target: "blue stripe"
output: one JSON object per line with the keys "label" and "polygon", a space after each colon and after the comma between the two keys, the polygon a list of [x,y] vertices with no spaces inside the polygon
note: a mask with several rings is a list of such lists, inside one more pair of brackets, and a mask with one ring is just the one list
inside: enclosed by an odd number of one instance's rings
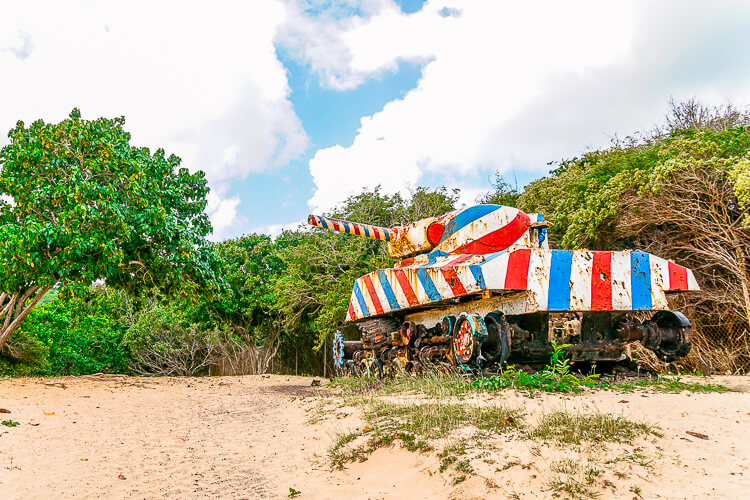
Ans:
{"label": "blue stripe", "polygon": [[572,266],[572,261],[573,251],[553,250],[551,256],[550,279],[549,283],[548,310],[568,310],[570,306],[570,301],[571,289],[570,282]]}
{"label": "blue stripe", "polygon": [[441,238],[439,244],[459,230],[477,219],[494,211],[502,207],[501,205],[484,204],[470,207],[458,213],[452,222],[446,225],[445,230]]}
{"label": "blue stripe", "polygon": [[471,271],[476,282],[476,286],[482,289],[486,289],[485,279],[484,281],[483,273],[479,264],[474,264],[469,266],[469,270]]}
{"label": "blue stripe", "polygon": [[399,310],[400,308],[387,276],[385,272],[381,270],[378,271],[379,280],[391,308],[391,310]]}
{"label": "blue stripe", "polygon": [[648,253],[632,251],[631,254],[631,291],[633,310],[652,309],[651,281],[650,258]]}
{"label": "blue stripe", "polygon": [[319,217],[318,219],[321,224],[324,228],[329,229],[329,227],[327,221],[324,219]]}
{"label": "blue stripe", "polygon": [[371,237],[369,229],[366,225],[362,225],[362,227],[364,230],[364,232],[367,237]]}
{"label": "blue stripe", "polygon": [[441,295],[437,290],[435,286],[433,281],[429,275],[427,269],[423,268],[419,268],[417,271],[417,275],[422,285],[431,301],[438,301],[442,299]]}
{"label": "blue stripe", "polygon": [[356,296],[362,312],[364,316],[369,316],[370,314],[360,288],[359,284],[355,281],[354,286],[354,292]]}

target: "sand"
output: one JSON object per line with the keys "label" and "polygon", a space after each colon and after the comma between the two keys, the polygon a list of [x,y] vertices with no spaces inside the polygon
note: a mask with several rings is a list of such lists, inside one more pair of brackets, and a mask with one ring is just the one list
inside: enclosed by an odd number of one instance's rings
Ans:
{"label": "sand", "polygon": [[[553,492],[548,486],[550,464],[559,458],[576,455],[577,451],[503,434],[483,455],[474,454],[474,472],[462,483],[454,485],[456,471],[440,472],[437,453],[412,453],[398,447],[377,450],[366,462],[350,464],[344,471],[331,470],[324,456],[337,433],[363,426],[356,409],[334,404],[335,398],[320,396],[328,390],[311,387],[311,378],[279,376],[144,379],[119,376],[0,380],[0,408],[9,410],[0,419],[20,422],[16,427],[0,426],[0,499],[55,498],[286,498],[293,487],[301,498],[550,498]],[[603,467],[608,486],[598,492],[605,498],[747,498],[750,494],[750,392],[694,394],[648,394],[601,391],[579,396],[541,395],[531,399],[506,390],[493,399],[525,410],[531,420],[555,408],[611,411],[661,426],[664,437],[644,439],[639,448],[654,463],[649,469],[619,461]],[[750,390],[750,377],[716,377],[714,381]],[[615,446],[596,452],[616,457],[622,450]],[[708,439],[695,438],[686,431],[707,435]],[[480,404],[494,404],[485,397]],[[625,478],[613,475],[616,468]]]}

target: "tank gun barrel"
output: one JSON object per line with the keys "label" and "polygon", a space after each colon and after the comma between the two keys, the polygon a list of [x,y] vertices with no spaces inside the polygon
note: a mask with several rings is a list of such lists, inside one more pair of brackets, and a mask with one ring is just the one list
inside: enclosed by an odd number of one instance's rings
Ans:
{"label": "tank gun barrel", "polygon": [[382,227],[329,218],[316,215],[310,214],[307,221],[310,225],[330,230],[342,232],[348,234],[352,234],[389,242],[390,240],[390,229]]}

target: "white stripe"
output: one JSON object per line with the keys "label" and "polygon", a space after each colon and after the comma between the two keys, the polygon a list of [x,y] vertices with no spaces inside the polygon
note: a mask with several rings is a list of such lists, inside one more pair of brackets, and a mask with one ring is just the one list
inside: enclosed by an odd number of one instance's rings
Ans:
{"label": "white stripe", "polygon": [[430,303],[430,299],[420,280],[416,269],[406,271],[406,275],[414,278],[413,280],[409,280],[415,293],[417,300],[420,304],[426,304]]}
{"label": "white stripe", "polygon": [[454,268],[459,279],[466,290],[466,291],[470,293],[482,290],[482,288],[478,287],[475,279],[473,274],[470,270],[468,266],[461,265]]}
{"label": "white stripe", "polygon": [[698,284],[694,274],[692,270],[688,269],[687,270],[687,277],[688,289],[691,290],[700,290],[700,288]]}
{"label": "white stripe", "polygon": [[375,272],[371,275],[372,277],[373,285],[381,305],[382,309],[386,312],[390,312],[392,309],[383,289],[382,285],[380,281],[379,273]]}
{"label": "white stripe", "polygon": [[353,305],[355,313],[358,318],[362,318],[364,316],[355,292],[353,289],[350,302]]}
{"label": "white stripe", "polygon": [[631,284],[632,268],[630,251],[612,251],[611,270],[612,298],[612,310],[632,310]]}
{"label": "white stripe", "polygon": [[651,285],[652,303],[652,309],[668,309],[668,304],[664,290],[669,288],[668,261],[650,254]]}
{"label": "white stripe", "polygon": [[586,311],[591,309],[591,281],[593,256],[592,252],[583,250],[573,251],[570,283],[571,287],[570,310],[579,311]]}
{"label": "white stripe", "polygon": [[[485,283],[486,289],[493,289],[497,290],[504,289],[510,253],[506,252],[504,254],[486,263],[481,265],[481,268]],[[493,256],[492,254],[487,257]]]}
{"label": "white stripe", "polygon": [[442,272],[438,269],[429,268],[427,271],[428,275],[431,277],[436,289],[443,299],[455,297]]}
{"label": "white stripe", "polygon": [[538,306],[542,309],[546,309],[548,303],[549,283],[551,260],[551,252],[547,251],[532,250],[529,263],[529,273],[527,279],[527,289],[531,291],[536,298]]}

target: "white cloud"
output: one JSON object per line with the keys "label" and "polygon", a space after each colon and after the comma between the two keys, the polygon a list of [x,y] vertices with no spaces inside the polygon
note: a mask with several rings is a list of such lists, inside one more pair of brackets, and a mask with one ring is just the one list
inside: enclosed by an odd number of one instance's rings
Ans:
{"label": "white cloud", "polygon": [[[406,184],[417,184],[426,176],[471,177],[488,170],[535,169],[543,173],[548,162],[606,144],[614,133],[626,134],[661,122],[669,95],[679,98],[694,95],[715,103],[728,98],[740,104],[750,101],[750,68],[746,63],[750,19],[748,5],[737,2],[707,5],[699,2],[506,2],[430,0],[421,11],[408,16],[390,4],[382,4],[375,15],[327,22],[324,37],[308,45],[329,47],[328,54],[344,54],[336,59],[322,59],[308,52],[299,53],[333,88],[349,87],[392,68],[400,60],[427,60],[417,87],[401,98],[387,103],[381,111],[363,119],[353,144],[318,150],[309,165],[317,189],[309,203],[314,210],[326,210],[360,188],[380,184],[388,191],[403,190]],[[308,17],[294,20],[313,38],[322,20]]]}
{"label": "white cloud", "polygon": [[216,238],[230,229],[240,201],[236,198],[221,199],[227,183],[252,173],[280,166],[302,153],[308,145],[306,135],[288,99],[289,91],[284,66],[277,60],[273,39],[286,14],[282,2],[192,2],[184,1],[156,2],[139,1],[113,2],[80,0],[73,2],[17,2],[4,5],[0,23],[0,130],[9,130],[18,119],[57,121],[64,119],[73,107],[79,107],[86,118],[125,115],[133,144],[163,148],[183,158],[183,164],[192,170],[203,169],[214,190],[211,206]]}

